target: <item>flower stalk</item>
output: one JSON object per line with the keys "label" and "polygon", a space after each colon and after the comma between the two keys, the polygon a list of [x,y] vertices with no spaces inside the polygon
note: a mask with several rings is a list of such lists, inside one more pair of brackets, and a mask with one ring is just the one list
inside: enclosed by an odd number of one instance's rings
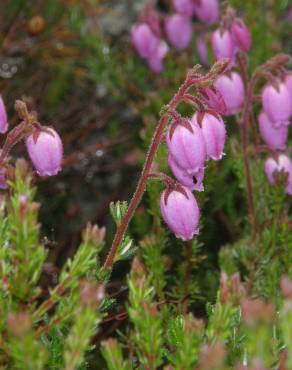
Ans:
{"label": "flower stalk", "polygon": [[145,163],[139,180],[137,186],[126,213],[117,229],[111,248],[103,265],[103,269],[110,269],[113,265],[116,253],[131,220],[141,200],[147,184],[154,159],[160,144],[163,138],[165,128],[166,128],[170,120],[176,113],[176,108],[180,102],[184,100],[185,96],[189,91],[191,87],[204,87],[212,84],[218,75],[224,72],[228,64],[228,60],[222,59],[221,61],[217,62],[205,76],[203,76],[197,73],[199,66],[195,66],[188,74],[184,82],[166,107],[166,108],[161,117],[152,138],[148,153],[147,152]]}

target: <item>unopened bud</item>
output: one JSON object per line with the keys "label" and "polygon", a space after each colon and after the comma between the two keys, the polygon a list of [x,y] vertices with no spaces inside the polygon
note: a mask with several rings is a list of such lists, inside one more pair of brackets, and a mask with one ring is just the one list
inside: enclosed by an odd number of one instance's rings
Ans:
{"label": "unopened bud", "polygon": [[104,298],[105,292],[104,285],[98,285],[92,282],[87,281],[83,279],[80,283],[80,294],[81,302],[86,306],[92,306],[92,307],[100,305],[100,304]]}
{"label": "unopened bud", "polygon": [[23,194],[18,197],[18,202],[20,206],[19,211],[22,218],[23,218],[27,215],[29,203],[28,197],[24,194]]}
{"label": "unopened bud", "polygon": [[99,228],[99,226],[97,225],[92,225],[89,221],[89,224],[88,222],[85,229],[83,232],[83,238],[84,242],[92,242],[98,245],[102,244],[104,241],[106,232],[106,228],[104,227]]}
{"label": "unopened bud", "polygon": [[225,350],[223,345],[219,342],[218,342],[213,345],[203,345],[201,348],[199,360],[199,369],[210,370],[217,369],[221,367],[223,365],[225,357]]}
{"label": "unopened bud", "polygon": [[32,325],[32,322],[30,317],[28,313],[24,312],[19,312],[21,313],[9,313],[7,319],[7,323],[8,329],[14,336],[21,337],[27,333],[30,329]]}
{"label": "unopened bud", "polygon": [[273,304],[271,303],[264,302],[263,300],[257,299],[256,300],[246,299],[242,304],[241,306],[243,318],[247,325],[252,326],[260,322],[269,322],[273,320],[275,313],[275,309]]}
{"label": "unopened bud", "polygon": [[226,72],[227,69],[229,65],[230,61],[230,59],[228,58],[223,58],[219,60],[212,66],[212,67],[209,73],[213,76],[218,76]]}
{"label": "unopened bud", "polygon": [[29,116],[26,104],[21,100],[16,100],[15,103],[14,107],[20,119],[23,120],[27,119],[28,115]]}
{"label": "unopened bud", "polygon": [[30,171],[29,172],[29,167],[28,163],[25,159],[21,158],[20,158],[16,160],[16,168],[19,173],[20,174],[22,178],[26,178]]}
{"label": "unopened bud", "polygon": [[131,277],[139,287],[143,287],[143,286],[145,283],[145,278],[146,280],[145,274],[145,270],[143,265],[137,256],[133,259],[131,273]]}

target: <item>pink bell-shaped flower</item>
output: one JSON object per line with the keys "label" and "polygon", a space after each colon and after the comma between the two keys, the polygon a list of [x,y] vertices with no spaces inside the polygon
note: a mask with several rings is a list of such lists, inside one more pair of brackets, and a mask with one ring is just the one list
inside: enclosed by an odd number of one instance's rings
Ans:
{"label": "pink bell-shaped flower", "polygon": [[194,175],[189,174],[186,170],[180,167],[170,153],[169,155],[168,153],[168,164],[172,172],[176,178],[180,183],[188,188],[192,191],[194,190],[199,191],[203,191],[204,189],[203,183],[204,173],[204,168],[199,169]]}
{"label": "pink bell-shaped flower", "polygon": [[204,168],[204,164],[207,158],[206,153],[206,149],[205,142],[202,131],[198,124],[193,123],[189,120],[184,120],[184,124],[178,124],[174,123],[172,128],[171,126],[168,132],[166,140],[169,152],[173,157],[178,165],[182,168],[186,170],[189,174],[194,175],[201,169]]}
{"label": "pink bell-shaped flower", "polygon": [[172,0],[172,3],[174,8],[176,12],[189,17],[192,17],[194,13],[194,7],[193,0]]}
{"label": "pink bell-shaped flower", "polygon": [[153,33],[151,29],[146,23],[141,23],[143,24],[134,25],[132,28],[131,32],[132,42],[136,50],[141,58],[147,59],[151,57],[156,51],[159,45],[159,40],[157,36]]}
{"label": "pink bell-shaped flower", "polygon": [[231,72],[231,75],[222,75],[218,77],[214,84],[214,85],[218,90],[221,94],[225,103],[227,111],[226,110],[226,115],[232,115],[237,113],[241,109],[244,99],[244,85],[241,76],[236,72]]}
{"label": "pink bell-shaped flower", "polygon": [[275,173],[283,172],[287,174],[287,185],[285,189],[285,192],[290,195],[292,194],[292,163],[289,157],[288,158],[285,154],[281,154],[280,156],[279,154],[277,161],[273,158],[268,158],[265,163],[265,172],[267,176],[268,180],[270,184],[275,184],[275,176],[274,178]]}
{"label": "pink bell-shaped flower", "polygon": [[211,25],[215,23],[219,20],[219,4],[218,0],[193,0],[194,4],[194,6],[195,14],[200,21],[209,25]]}
{"label": "pink bell-shaped flower", "polygon": [[275,126],[289,125],[289,119],[292,113],[292,100],[288,90],[285,84],[281,82],[279,82],[278,86],[268,85],[263,89],[262,96],[262,101],[263,107],[269,118]]}
{"label": "pink bell-shaped flower", "polygon": [[217,88],[213,86],[201,90],[200,93],[201,93],[203,102],[205,103],[210,110],[214,110],[215,112],[220,114],[223,115],[227,113],[227,110],[225,102],[222,95],[218,89],[215,89]]}
{"label": "pink bell-shaped flower", "polygon": [[169,48],[165,41],[161,40],[158,46],[158,47],[153,55],[147,59],[147,62],[151,70],[156,73],[160,73],[162,72],[164,68],[163,64],[163,60],[166,55],[168,52]]}
{"label": "pink bell-shaped flower", "polygon": [[168,40],[174,47],[181,50],[186,48],[189,44],[191,40],[192,36],[192,21],[190,17],[186,16],[177,13],[167,17],[165,21],[165,28]]}
{"label": "pink bell-shaped flower", "polygon": [[173,190],[167,189],[164,190],[161,195],[160,206],[162,216],[165,222],[173,233],[179,238],[185,241],[190,240],[194,237],[193,236],[199,232],[198,228],[200,213],[198,205],[196,200],[194,196],[191,191],[187,188],[182,186],[177,187],[179,188]]}
{"label": "pink bell-shaped flower", "polygon": [[238,19],[235,19],[231,26],[231,34],[234,41],[237,47],[246,52],[250,51],[251,45],[251,35],[249,30],[245,24],[241,19],[237,18]]}
{"label": "pink bell-shaped flower", "polygon": [[4,103],[4,102],[1,95],[0,96],[0,134],[1,132],[3,134],[7,132],[8,128],[8,123],[6,109]]}
{"label": "pink bell-shaped flower", "polygon": [[259,128],[260,134],[267,146],[274,150],[283,150],[286,148],[286,144],[288,137],[288,127],[286,126],[281,126],[277,127],[272,123],[267,115],[263,110],[260,114],[258,119],[259,123]]}
{"label": "pink bell-shaped flower", "polygon": [[212,35],[212,49],[216,60],[220,60],[221,59],[226,58],[230,60],[230,64],[232,64],[234,59],[235,51],[234,43],[231,35],[229,31],[225,30],[217,29]]}
{"label": "pink bell-shaped flower", "polygon": [[197,52],[199,57],[200,62],[204,65],[208,65],[207,66],[210,64],[209,61],[208,51],[206,41],[204,37],[205,36],[201,36],[197,38],[196,43]]}
{"label": "pink bell-shaped flower", "polygon": [[[224,123],[221,118],[217,118],[213,115],[205,112],[201,123],[201,127],[203,135],[206,145],[206,150],[208,158],[215,160],[220,160],[224,154],[224,148],[226,137],[226,131]],[[197,112],[192,118],[192,122],[197,122],[198,118]]]}
{"label": "pink bell-shaped flower", "polygon": [[39,132],[32,134],[26,139],[26,145],[28,152],[30,158],[39,176],[52,176],[57,174],[61,169],[62,162],[63,156],[63,146],[60,137],[56,131],[49,127],[45,127],[43,132],[41,129]]}
{"label": "pink bell-shaped flower", "polygon": [[148,24],[142,23],[143,24],[136,25],[132,27],[131,35],[132,37],[132,42],[138,53],[141,58],[145,59],[151,70],[156,73],[161,73],[163,69],[163,60],[166,55],[168,51],[168,45],[164,41],[159,39],[152,31]]}

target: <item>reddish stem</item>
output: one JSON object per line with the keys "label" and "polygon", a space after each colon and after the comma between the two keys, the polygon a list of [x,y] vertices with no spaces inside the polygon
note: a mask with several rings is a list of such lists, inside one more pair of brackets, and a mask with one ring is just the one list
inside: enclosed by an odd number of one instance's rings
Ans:
{"label": "reddish stem", "polygon": [[185,80],[174,97],[173,97],[168,105],[166,110],[161,117],[154,133],[142,172],[135,191],[130,203],[127,211],[121,223],[118,227],[110,250],[103,265],[103,269],[107,269],[111,268],[114,262],[115,256],[119,246],[121,243],[129,223],[134,215],[135,211],[141,200],[147,184],[149,174],[151,170],[152,164],[159,146],[164,137],[164,130],[167,125],[169,120],[169,116],[173,116],[176,108],[190,88],[194,86],[204,87],[209,85],[217,78],[219,74],[224,73],[228,65],[228,59],[223,59],[213,65],[209,72],[204,76],[199,75],[197,72],[200,66],[195,66],[188,74]]}
{"label": "reddish stem", "polygon": [[163,138],[164,130],[168,123],[170,112],[173,112],[184,95],[195,82],[189,74],[177,93],[172,99],[168,105],[166,113],[163,114],[154,133],[152,140],[140,178],[133,196],[131,200],[127,211],[121,223],[117,229],[111,248],[103,265],[103,269],[107,269],[112,267],[116,253],[130,221],[134,215],[135,211],[141,200],[147,184],[149,174],[151,170],[152,164],[159,146]]}

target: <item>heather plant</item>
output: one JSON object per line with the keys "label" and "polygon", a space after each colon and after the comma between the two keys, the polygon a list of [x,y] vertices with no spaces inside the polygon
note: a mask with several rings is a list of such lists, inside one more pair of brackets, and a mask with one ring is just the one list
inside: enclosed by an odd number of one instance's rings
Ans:
{"label": "heather plant", "polygon": [[[132,197],[129,201],[112,202],[109,209],[117,230],[87,224],[81,236],[81,243],[75,252],[58,270],[50,260],[50,251],[55,243],[42,235],[37,213],[42,206],[37,201],[36,187],[40,180],[59,179],[65,162],[63,148],[66,142],[57,128],[42,124],[36,113],[27,108],[26,100],[17,100],[15,106],[19,122],[6,134],[0,157],[0,185],[4,190],[1,198],[0,259],[0,367],[11,369],[191,369],[292,369],[292,253],[290,197],[292,192],[292,165],[289,146],[289,129],[292,112],[290,57],[285,54],[278,54],[255,66],[250,54],[253,43],[248,23],[237,16],[235,10],[227,5],[222,6],[219,20],[219,1],[173,0],[171,9],[176,14],[162,16],[161,11],[152,6],[144,9],[130,36],[141,61],[133,55],[124,70],[132,73],[131,87],[115,98],[124,102],[128,99],[126,92],[143,85],[148,67],[156,74],[153,85],[144,86],[147,101],[143,100],[143,91],[138,92],[136,104],[144,118],[144,126],[140,133],[145,149],[141,156],[144,164]],[[188,53],[193,37],[191,29],[199,24],[199,36],[202,41],[200,59],[217,61],[207,70],[198,65],[183,71],[174,84],[168,59],[173,46],[177,53]],[[127,87],[129,75],[121,76],[113,53],[109,75],[115,79],[108,84]],[[5,133],[9,128],[5,104],[0,100],[0,129]],[[14,149],[22,144],[31,163],[13,157]],[[166,36],[171,46],[166,45]]]}

